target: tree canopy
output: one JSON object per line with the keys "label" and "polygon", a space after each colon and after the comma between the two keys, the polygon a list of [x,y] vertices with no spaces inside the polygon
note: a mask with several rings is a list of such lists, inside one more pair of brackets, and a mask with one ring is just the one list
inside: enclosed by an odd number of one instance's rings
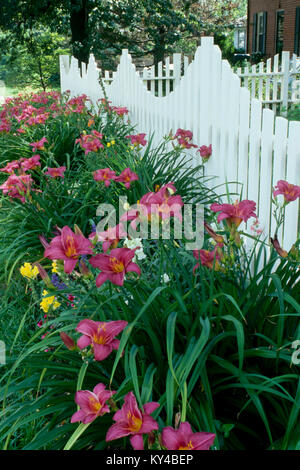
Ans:
{"label": "tree canopy", "polygon": [[227,32],[232,29],[237,19],[246,13],[246,0],[239,2],[228,0],[193,1],[185,0],[6,0],[0,3],[0,13],[1,49],[7,54],[8,43],[13,48],[21,46],[41,64],[42,44],[46,45],[47,41],[38,40],[39,34],[44,35],[50,39],[49,35],[53,34],[60,38],[65,37],[65,47],[69,45],[72,53],[80,62],[88,62],[89,55],[92,51],[105,69],[116,65],[116,58],[124,47],[135,57],[151,56],[155,64],[168,54],[191,46],[195,48],[202,34],[216,35],[216,42],[226,39]]}

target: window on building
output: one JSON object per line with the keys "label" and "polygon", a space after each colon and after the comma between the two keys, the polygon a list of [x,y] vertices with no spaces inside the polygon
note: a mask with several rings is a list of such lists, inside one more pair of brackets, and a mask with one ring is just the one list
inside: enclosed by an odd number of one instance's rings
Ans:
{"label": "window on building", "polygon": [[266,41],[267,19],[267,12],[258,12],[260,13],[255,13],[253,16],[253,25],[252,48],[252,53],[259,52],[265,55],[266,51]]}
{"label": "window on building", "polygon": [[299,57],[300,55],[300,7],[297,7],[296,10],[296,14],[295,33],[295,44],[294,51]]}
{"label": "window on building", "polygon": [[283,42],[284,22],[284,10],[282,10],[276,12],[276,53],[281,53],[283,49]]}
{"label": "window on building", "polygon": [[246,30],[244,29],[240,29],[238,32],[238,49],[246,51]]}
{"label": "window on building", "polygon": [[246,28],[236,28],[234,32],[234,46],[236,50],[245,52],[244,51],[246,50]]}

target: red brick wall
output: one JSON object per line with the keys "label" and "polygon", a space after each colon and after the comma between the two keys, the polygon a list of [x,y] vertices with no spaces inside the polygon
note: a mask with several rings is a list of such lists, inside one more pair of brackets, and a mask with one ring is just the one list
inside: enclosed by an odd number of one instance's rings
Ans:
{"label": "red brick wall", "polygon": [[253,21],[253,15],[260,12],[267,11],[266,51],[266,56],[271,57],[275,55],[276,47],[275,43],[276,39],[276,11],[280,10],[284,10],[285,15],[284,18],[284,39],[283,50],[287,51],[294,52],[295,25],[296,11],[296,7],[300,7],[300,0],[248,0],[248,44],[247,48],[250,55],[252,51]]}

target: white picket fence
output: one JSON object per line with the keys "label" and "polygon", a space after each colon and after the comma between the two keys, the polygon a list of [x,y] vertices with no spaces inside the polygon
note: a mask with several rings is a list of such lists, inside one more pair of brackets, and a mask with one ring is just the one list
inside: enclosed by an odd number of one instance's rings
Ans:
{"label": "white picket fence", "polygon": [[[241,85],[246,87],[250,90],[252,98],[257,98],[262,102],[263,106],[273,110],[275,112],[279,112],[283,109],[288,109],[291,104],[300,101],[300,59],[294,54],[284,51],[281,55],[277,54],[273,58],[255,65],[237,68],[236,72],[241,81]],[[160,97],[168,95],[180,82],[181,78],[186,72],[191,61],[191,57],[176,53],[154,66],[145,67],[140,72],[140,76],[147,89],[152,92],[155,96]],[[110,84],[113,80],[116,72],[108,71],[103,71],[103,77],[106,84]]]}
{"label": "white picket fence", "polygon": [[283,108],[288,109],[290,104],[295,103],[300,101],[300,59],[293,53],[290,57],[290,52],[284,51],[281,56],[278,54],[274,56],[273,61],[270,57],[267,61],[249,67],[237,68],[237,73],[241,80],[241,84],[250,90],[252,98],[257,98],[262,102],[263,106],[272,109],[276,112]]}
{"label": "white picket fence", "polygon": [[[144,67],[140,72],[140,77],[147,89],[156,96],[159,97],[165,96],[172,92],[180,82],[181,78],[186,72],[190,62],[191,62],[191,58],[180,53],[174,53],[171,57],[167,57],[164,61],[159,62],[156,67],[154,66]],[[113,80],[116,72],[104,71],[102,75],[105,83],[110,84]]]}
{"label": "white picket fence", "polygon": [[[127,50],[123,50],[118,67],[110,84],[105,85],[107,95],[114,105],[128,107],[131,122],[136,125],[137,132],[155,133],[155,142],[159,142],[162,137],[180,128],[193,130],[194,136],[193,141],[199,145],[212,145],[213,153],[205,168],[206,175],[217,177],[210,182],[211,188],[221,184],[216,190],[220,195],[227,191],[224,185],[226,181],[231,192],[239,193],[243,190],[242,197],[256,201],[258,216],[266,237],[274,233],[275,221],[272,212],[272,189],[281,178],[295,184],[300,184],[300,122],[288,122],[284,117],[275,117],[273,110],[263,109],[261,100],[251,97],[250,90],[241,86],[239,76],[235,74],[227,61],[222,59],[219,47],[214,45],[212,37],[203,37],[192,61],[173,92],[159,98],[148,90],[136,69]],[[99,82],[99,71],[92,55],[87,68],[81,74],[77,62],[73,57],[69,63],[69,56],[61,56],[61,91],[70,90],[72,97],[85,92],[95,104],[103,95]],[[288,250],[298,237],[299,200],[287,205],[284,226],[278,238]],[[192,153],[194,165],[198,164],[201,158],[194,150]],[[249,223],[246,231],[251,233]]]}

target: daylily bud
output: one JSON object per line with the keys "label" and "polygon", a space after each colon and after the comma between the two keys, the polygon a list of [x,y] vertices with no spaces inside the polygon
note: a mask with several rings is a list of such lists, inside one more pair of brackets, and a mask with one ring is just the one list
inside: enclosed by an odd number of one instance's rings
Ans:
{"label": "daylily bud", "polygon": [[222,250],[223,246],[223,243],[218,243],[215,248],[216,253],[219,255],[220,260],[223,260],[224,258],[224,254]]}
{"label": "daylily bud", "polygon": [[45,283],[46,285],[49,289],[53,289],[53,284],[50,279],[47,273],[43,267],[37,262],[36,262],[32,264],[37,267],[40,275],[42,279]]}
{"label": "daylily bud", "polygon": [[75,224],[74,225],[74,232],[77,236],[78,235],[84,236],[80,228]]}
{"label": "daylily bud", "polygon": [[115,402],[111,397],[108,401],[107,399],[107,402],[109,405],[111,409],[111,411],[117,411],[118,409],[118,408]]}
{"label": "daylily bud", "polygon": [[180,423],[181,419],[181,414],[179,411],[177,414],[176,412],[175,419],[175,429],[177,429]]}
{"label": "daylily bud", "polygon": [[47,241],[44,235],[39,235],[39,239],[42,244],[45,247],[43,248],[48,248],[50,245]]}
{"label": "daylily bud", "polygon": [[224,239],[221,235],[217,235],[214,231],[208,224],[204,222],[204,226],[209,235],[218,243],[224,243]]}
{"label": "daylily bud", "polygon": [[175,139],[172,129],[171,129],[167,137],[171,140],[174,140]]}
{"label": "daylily bud", "polygon": [[63,332],[60,332],[60,336],[62,340],[65,345],[69,350],[73,351],[77,349],[75,342],[70,336]]}
{"label": "daylily bud", "polygon": [[62,230],[61,228],[56,225],[55,224],[54,229],[55,229],[54,234],[55,236],[59,235],[58,236],[61,234]]}
{"label": "daylily bud", "polygon": [[232,224],[230,227],[230,240],[234,242],[238,248],[241,247],[242,242],[238,231],[237,229],[237,225],[236,224]]}
{"label": "daylily bud", "polygon": [[271,242],[274,248],[279,255],[280,256],[284,258],[288,257],[288,252],[283,249],[282,249],[280,245],[276,233],[273,240],[271,237]]}
{"label": "daylily bud", "polygon": [[97,234],[98,233],[94,232],[94,236],[92,237],[90,234],[89,238],[91,242],[94,246],[97,244],[99,239]]}
{"label": "daylily bud", "polygon": [[155,435],[153,431],[151,431],[148,435],[148,443],[149,447],[153,446],[155,442]]}
{"label": "daylily bud", "polygon": [[79,263],[79,267],[81,274],[85,277],[89,277],[91,274],[91,272],[84,261],[82,259]]}

